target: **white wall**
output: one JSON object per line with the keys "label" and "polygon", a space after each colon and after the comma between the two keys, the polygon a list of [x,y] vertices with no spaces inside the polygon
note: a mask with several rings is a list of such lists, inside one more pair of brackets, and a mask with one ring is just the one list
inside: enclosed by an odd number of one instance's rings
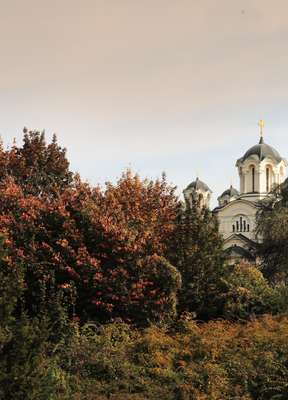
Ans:
{"label": "white wall", "polygon": [[[224,208],[220,209],[217,213],[219,224],[219,230],[225,240],[234,233],[240,233],[250,239],[255,241],[255,220],[256,216],[257,208],[254,204],[244,200],[239,199],[227,204]],[[242,232],[238,231],[233,232],[233,224],[236,225],[236,220],[240,220],[240,216],[247,221],[245,222],[249,224],[249,232],[242,229]]]}

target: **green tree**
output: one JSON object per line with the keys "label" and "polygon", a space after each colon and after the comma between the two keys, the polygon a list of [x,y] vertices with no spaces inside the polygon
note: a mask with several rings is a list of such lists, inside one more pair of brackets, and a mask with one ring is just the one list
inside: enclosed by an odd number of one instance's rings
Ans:
{"label": "green tree", "polygon": [[175,235],[175,240],[173,252],[171,256],[171,262],[178,268],[181,273],[182,279],[182,289],[180,293],[179,306],[180,311],[189,311],[196,312],[198,318],[208,318],[212,316],[217,316],[221,307],[217,302],[219,295],[224,289],[224,285],[223,278],[226,272],[222,246],[222,240],[218,231],[218,224],[216,219],[207,208],[199,206],[198,201],[193,201],[192,205],[186,204],[185,209],[180,212],[178,223]]}
{"label": "green tree", "polygon": [[178,270],[174,267],[163,257],[155,255],[148,256],[136,262],[131,273],[131,286],[127,310],[127,314],[132,320],[136,320],[140,323],[145,324],[148,322],[169,322],[176,317],[177,296],[181,286],[181,276]]}
{"label": "green tree", "polygon": [[15,321],[15,313],[16,309],[19,304],[23,291],[24,284],[23,281],[23,276],[21,268],[12,261],[12,258],[7,247],[7,242],[9,245],[9,241],[5,240],[2,235],[0,238],[0,352],[9,340],[11,335],[10,328]]}
{"label": "green tree", "polygon": [[288,283],[288,248],[287,244],[288,236],[288,181],[286,180],[283,184],[275,189],[274,192],[270,194],[269,198],[264,200],[261,204],[257,216],[257,232],[261,242],[258,247],[258,255],[261,260],[261,267],[264,275],[272,284],[284,283]]}
{"label": "green tree", "polygon": [[268,281],[263,276],[261,272],[254,266],[243,262],[239,264],[231,267],[231,271],[225,281],[227,288],[225,292],[221,296],[224,301],[223,316],[228,319],[245,319],[259,314],[270,313],[275,311],[277,294],[273,292],[276,290],[269,286]]}

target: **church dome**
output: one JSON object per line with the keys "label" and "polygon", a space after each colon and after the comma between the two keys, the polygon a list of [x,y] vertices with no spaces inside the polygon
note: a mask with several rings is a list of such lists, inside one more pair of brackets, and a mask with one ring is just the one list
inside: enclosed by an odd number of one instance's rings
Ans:
{"label": "church dome", "polygon": [[239,192],[234,187],[233,189],[232,184],[229,189],[225,190],[218,198],[219,206],[221,207],[229,203],[239,196]]}
{"label": "church dome", "polygon": [[197,177],[196,180],[189,184],[185,190],[185,191],[193,189],[198,190],[204,191],[204,192],[208,191],[212,193],[212,192],[208,186]]}
{"label": "church dome", "polygon": [[209,208],[209,204],[212,192],[208,186],[197,177],[196,180],[189,184],[183,192],[186,203],[191,205],[192,206],[195,200],[197,201],[200,208],[204,207]]}
{"label": "church dome", "polygon": [[240,195],[239,194],[238,190],[232,187],[232,184],[229,189],[225,190],[221,195],[220,198],[226,196],[232,197],[236,197]]}
{"label": "church dome", "polygon": [[265,143],[264,142],[263,138],[262,136],[258,144],[250,148],[239,161],[243,162],[251,156],[254,155],[258,156],[260,162],[264,160],[264,159],[268,157],[274,160],[278,163],[281,162],[282,158],[278,152],[277,150],[276,150],[271,146]]}

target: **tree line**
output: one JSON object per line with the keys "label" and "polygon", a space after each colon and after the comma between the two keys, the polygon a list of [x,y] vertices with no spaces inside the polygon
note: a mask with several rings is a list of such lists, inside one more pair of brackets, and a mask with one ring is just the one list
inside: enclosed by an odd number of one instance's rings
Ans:
{"label": "tree line", "polygon": [[[283,184],[262,203],[257,217],[257,229],[263,240],[256,251],[261,265],[243,263],[227,265],[217,221],[208,209],[199,207],[197,200],[183,205],[164,175],[158,180],[143,179],[129,170],[125,171],[116,183],[107,182],[104,188],[91,186],[70,170],[65,149],[58,145],[56,137],[47,145],[44,132],[24,130],[23,142],[19,147],[15,142],[10,149],[0,149],[0,399],[106,399],[110,398],[153,399],[259,399],[286,398],[287,389],[285,385],[287,356],[283,352],[283,337],[288,334],[286,315],[288,294],[287,288],[288,184]],[[235,351],[248,340],[249,331],[251,354]],[[267,354],[261,354],[257,339],[267,348]],[[267,365],[259,361],[267,356]],[[268,355],[268,341],[272,349]],[[278,368],[270,366],[277,362]]]}

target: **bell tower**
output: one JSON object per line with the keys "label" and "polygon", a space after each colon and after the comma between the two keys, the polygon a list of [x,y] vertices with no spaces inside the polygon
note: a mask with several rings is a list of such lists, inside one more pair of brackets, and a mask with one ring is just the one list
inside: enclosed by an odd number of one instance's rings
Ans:
{"label": "bell tower", "polygon": [[260,132],[260,138],[259,143],[249,149],[242,158],[238,159],[236,165],[237,166],[240,180],[240,196],[249,198],[253,201],[263,198],[277,186],[285,181],[285,174],[287,165],[287,161],[281,157],[277,150],[264,142],[263,133],[264,121],[260,120],[259,124]]}

